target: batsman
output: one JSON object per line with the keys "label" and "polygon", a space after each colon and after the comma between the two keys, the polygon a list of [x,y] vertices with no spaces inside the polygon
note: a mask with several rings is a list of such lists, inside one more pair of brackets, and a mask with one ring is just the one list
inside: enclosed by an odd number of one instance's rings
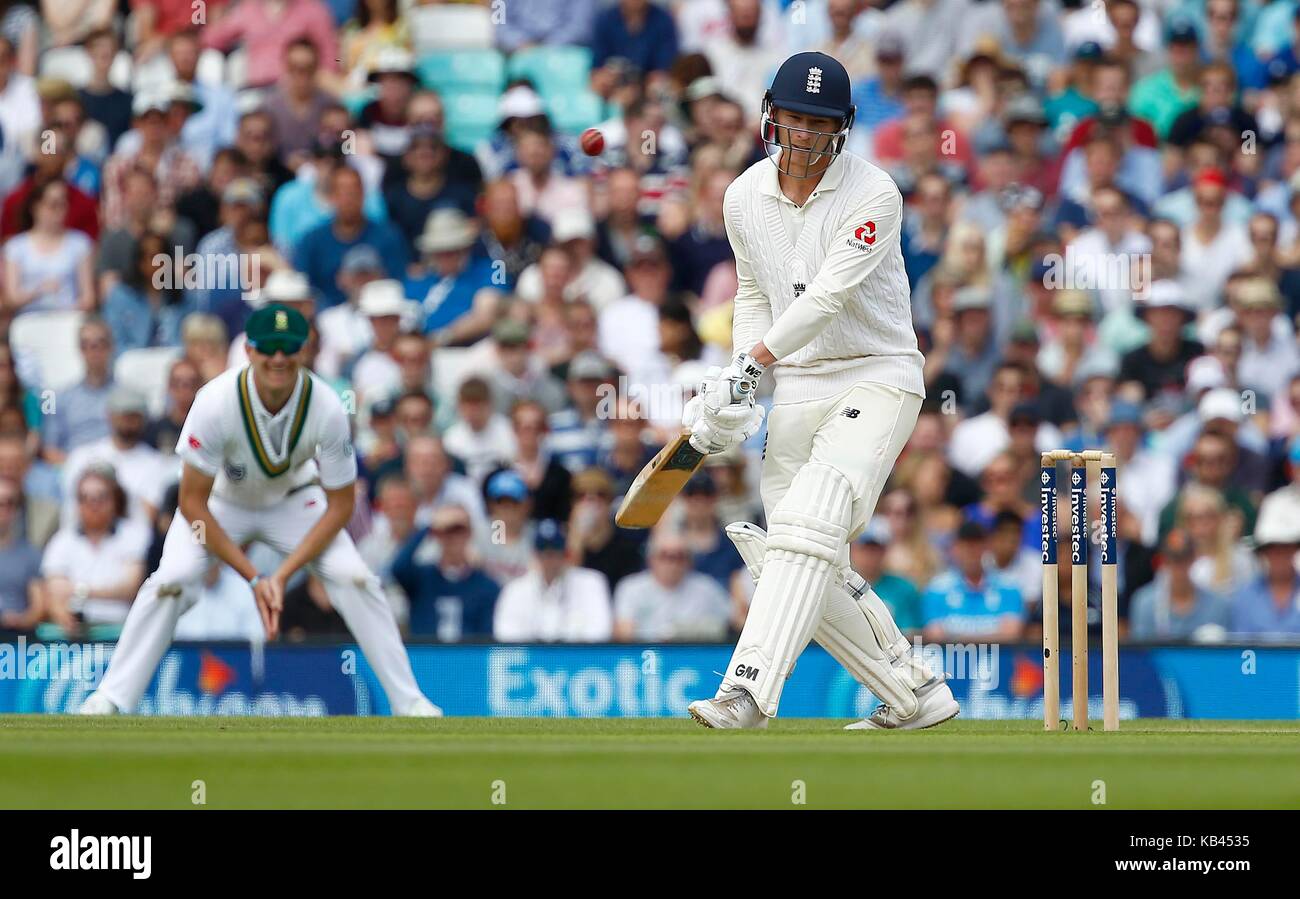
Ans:
{"label": "batsman", "polygon": [[682,415],[695,450],[717,453],[754,435],[764,419],[752,388],[769,367],[775,382],[760,484],[769,531],[741,522],[727,528],[757,584],[746,622],[715,698],[690,703],[689,714],[711,728],[759,728],[777,714],[783,688],[806,644],[814,639],[882,702],[871,716],[848,727],[855,729],[912,729],[934,726],[955,717],[960,709],[942,675],[933,675],[911,649],[882,600],[849,566],[849,545],[869,520],[893,466],[914,428],[925,393],[900,242],[902,195],[888,174],[862,158],[842,152],[855,117],[847,71],[837,60],[820,52],[794,54],[781,65],[762,104],[761,132],[770,157],[751,166],[725,192],[725,224],[736,262],[738,287],[734,303],[732,364],[709,372]]}

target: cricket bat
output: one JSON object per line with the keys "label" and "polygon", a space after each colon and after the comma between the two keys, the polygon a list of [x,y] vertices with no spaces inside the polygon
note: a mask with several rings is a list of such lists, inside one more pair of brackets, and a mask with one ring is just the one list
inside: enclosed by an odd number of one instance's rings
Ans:
{"label": "cricket bat", "polygon": [[[683,430],[681,434],[664,446],[640,471],[629,488],[615,516],[615,522],[620,527],[637,529],[652,527],[657,523],[665,510],[698,469],[707,455],[694,448],[690,443],[690,431]],[[739,402],[753,390],[755,385],[750,382],[737,382],[733,390],[733,400]]]}

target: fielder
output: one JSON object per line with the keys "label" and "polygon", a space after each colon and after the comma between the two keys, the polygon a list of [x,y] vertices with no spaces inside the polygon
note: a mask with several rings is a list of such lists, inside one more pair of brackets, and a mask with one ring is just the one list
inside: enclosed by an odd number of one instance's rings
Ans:
{"label": "fielder", "polygon": [[[145,581],[131,607],[109,667],[98,689],[85,700],[80,713],[98,715],[132,712],[172,640],[178,618],[194,604],[211,553],[250,583],[268,638],[277,636],[285,583],[306,565],[322,580],[330,600],[358,642],[386,692],[394,714],[431,718],[443,714],[419,692],[403,643],[377,577],[367,567],[343,527],[353,514],[356,467],[346,411],[331,388],[299,365],[297,355],[308,338],[308,323],[299,311],[275,303],[253,313],[246,325],[249,366],[227,370],[200,390],[182,428],[176,451],[183,462],[177,514],[170,525],[158,569]],[[240,547],[254,541],[264,542],[286,556],[275,573],[260,575]]]}
{"label": "fielder", "polygon": [[924,728],[947,721],[960,711],[948,685],[916,658],[883,602],[850,567],[848,546],[869,521],[892,467],[914,428],[925,392],[900,244],[902,197],[891,177],[870,162],[842,151],[854,119],[849,76],[840,62],[822,53],[804,52],[783,62],[762,104],[762,138],[774,154],[743,172],[725,192],[725,223],[738,268],[732,340],[738,354],[728,368],[710,371],[682,415],[696,449],[713,454],[741,442],[758,431],[764,410],[754,404],[752,387],[770,366],[776,382],[760,485],[770,532],[744,522],[727,527],[757,584],[748,617],[716,697],[691,703],[688,712],[702,725],[717,728],[762,728],[777,712],[782,689],[809,640],[814,639],[883,703],[874,714],[849,728]]}

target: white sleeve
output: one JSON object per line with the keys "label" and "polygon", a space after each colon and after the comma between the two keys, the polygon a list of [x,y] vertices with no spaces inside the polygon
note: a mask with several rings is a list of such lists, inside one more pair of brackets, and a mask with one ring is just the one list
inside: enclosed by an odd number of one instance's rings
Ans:
{"label": "white sleeve", "polygon": [[71,577],[74,567],[67,532],[60,529],[50,540],[45,549],[41,565],[41,573],[44,577],[59,576]]}
{"label": "white sleeve", "polygon": [[737,279],[737,288],[733,305],[732,328],[732,353],[749,352],[772,326],[772,312],[770,302],[758,288],[743,236],[743,228],[739,216],[739,202],[736,192],[744,188],[747,182],[736,180],[728,187],[724,200],[724,223],[735,260]]}
{"label": "white sleeve", "polygon": [[200,390],[183,425],[176,448],[177,455],[188,465],[211,477],[215,477],[220,472],[223,462],[223,437],[221,433],[220,409],[216,408],[215,394],[209,391]]}
{"label": "white sleeve", "polygon": [[[354,482],[357,476],[356,460],[347,417],[340,404],[334,403],[326,416],[318,448],[318,463],[322,487],[328,490],[338,489]],[[314,389],[323,390],[329,389],[318,383]]]}
{"label": "white sleeve", "polygon": [[763,338],[764,344],[778,360],[789,356],[810,343],[842,308],[846,300],[861,284],[898,246],[901,234],[902,198],[896,185],[890,179],[885,187],[851,209],[847,218],[834,235],[832,245],[815,277],[802,297],[788,307]]}
{"label": "white sleeve", "polygon": [[613,630],[612,611],[607,581],[603,574],[587,569],[572,569],[572,575],[581,575],[581,581],[575,576],[575,586],[579,587],[583,610],[581,639],[591,642],[603,642],[611,639]]}
{"label": "white sleeve", "polygon": [[528,622],[526,604],[521,601],[527,576],[507,583],[501,592],[493,613],[493,638],[499,642],[519,642],[531,639],[533,631]]}

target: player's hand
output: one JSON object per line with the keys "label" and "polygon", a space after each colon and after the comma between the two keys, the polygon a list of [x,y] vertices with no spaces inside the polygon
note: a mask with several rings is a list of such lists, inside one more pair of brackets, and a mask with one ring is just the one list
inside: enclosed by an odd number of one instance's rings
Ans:
{"label": "player's hand", "polygon": [[701,394],[688,402],[683,415],[683,423],[691,432],[690,444],[697,450],[706,453],[717,453],[747,440],[761,427],[765,412],[764,408],[753,403],[752,396],[746,403],[732,403],[715,410],[709,408],[707,397]]}
{"label": "player's hand", "polygon": [[283,580],[277,575],[269,575],[259,578],[253,589],[254,595],[268,640],[274,640],[278,636],[280,615],[283,609],[284,595]]}

